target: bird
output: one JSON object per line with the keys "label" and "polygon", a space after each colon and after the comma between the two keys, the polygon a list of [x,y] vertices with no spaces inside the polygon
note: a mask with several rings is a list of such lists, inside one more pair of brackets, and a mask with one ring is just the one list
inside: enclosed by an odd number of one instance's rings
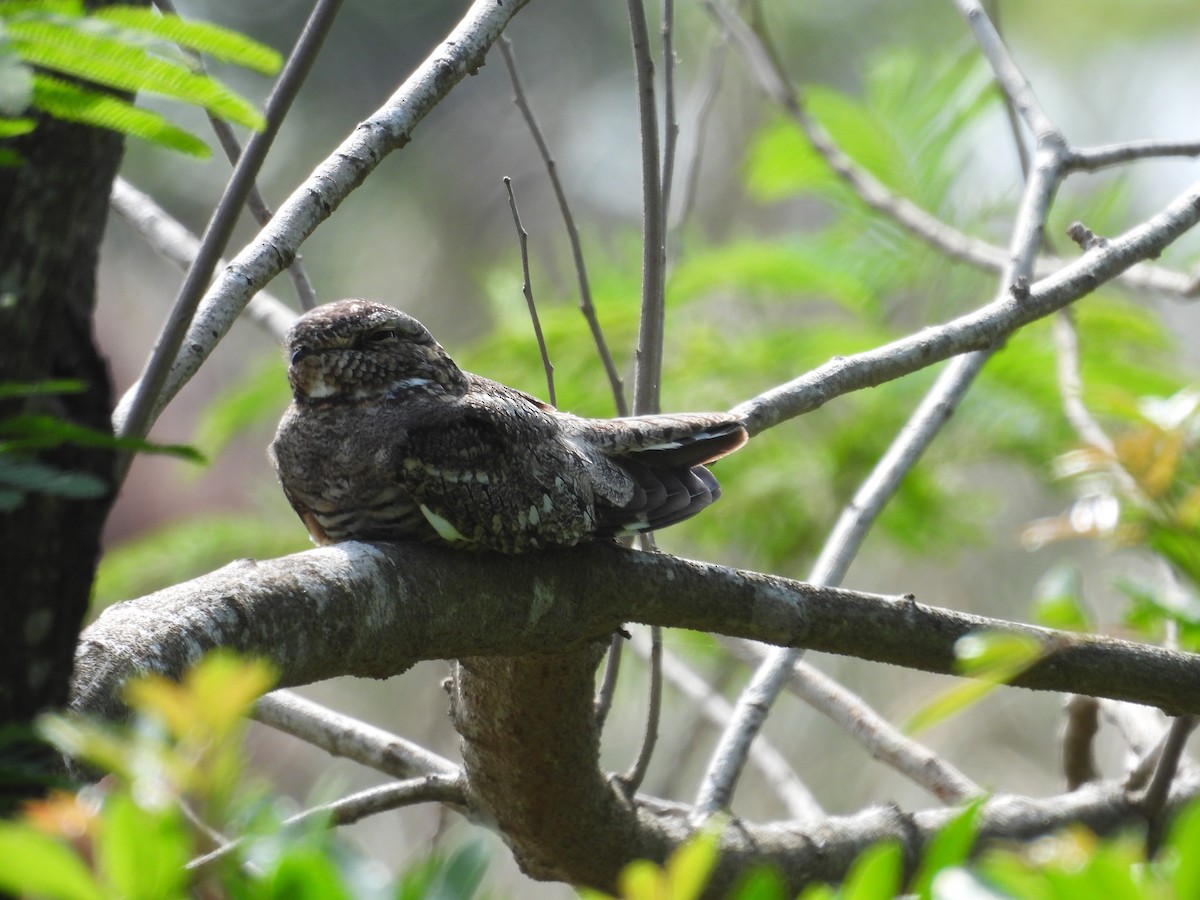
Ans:
{"label": "bird", "polygon": [[718,500],[721,487],[706,465],[740,448],[748,438],[743,422],[729,413],[699,413],[596,419],[571,415],[513,387],[462,370],[420,322],[404,312],[374,301],[350,298],[316,307],[298,318],[284,340],[292,398],[268,451],[285,495],[315,543],[422,541],[464,549],[519,553],[645,533],[689,518]]}

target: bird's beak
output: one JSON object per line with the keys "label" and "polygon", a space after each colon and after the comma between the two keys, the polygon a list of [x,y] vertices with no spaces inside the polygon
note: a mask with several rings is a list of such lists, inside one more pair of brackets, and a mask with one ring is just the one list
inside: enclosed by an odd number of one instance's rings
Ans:
{"label": "bird's beak", "polygon": [[297,364],[306,357],[313,354],[314,351],[310,348],[302,346],[294,350],[290,358],[290,364],[293,366]]}

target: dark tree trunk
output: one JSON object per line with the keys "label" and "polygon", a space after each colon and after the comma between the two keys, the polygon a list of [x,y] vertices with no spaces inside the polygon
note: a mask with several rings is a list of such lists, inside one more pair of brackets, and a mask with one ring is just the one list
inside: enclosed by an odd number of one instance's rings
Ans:
{"label": "dark tree trunk", "polygon": [[[109,432],[112,392],[107,369],[94,344],[92,327],[98,250],[106,220],[109,192],[123,151],[123,139],[116,133],[44,119],[33,133],[6,143],[24,157],[21,165],[0,168],[0,382],[39,382],[51,379],[74,379],[84,385],[80,392],[0,401],[0,423],[19,413],[39,413]],[[37,491],[27,492],[17,508],[0,512],[0,731],[0,806],[37,791],[37,778],[46,757],[21,735],[38,712],[65,704],[76,642],[85,611],[98,555],[101,530],[113,497],[110,489],[97,499],[79,500]],[[85,472],[112,484],[113,452],[70,444],[40,451],[35,459],[66,472]]]}

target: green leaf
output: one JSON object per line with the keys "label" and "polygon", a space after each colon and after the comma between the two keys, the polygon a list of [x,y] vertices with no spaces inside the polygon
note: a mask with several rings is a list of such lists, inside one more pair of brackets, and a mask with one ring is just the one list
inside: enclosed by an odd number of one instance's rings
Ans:
{"label": "green leaf", "polygon": [[86,866],[74,852],[62,843],[27,826],[10,822],[0,822],[0,858],[5,862],[0,867],[0,890],[20,896],[34,896],[50,898],[54,900],[104,900],[105,895]]}
{"label": "green leaf", "polygon": [[205,458],[193,448],[183,445],[162,445],[142,439],[117,437],[107,432],[64,420],[48,414],[22,413],[0,421],[0,450],[21,450],[44,449],[69,444],[82,446],[101,447],[132,452],[143,452],[170,455],[202,464]]}
{"label": "green leaf", "polygon": [[212,23],[196,21],[185,21],[174,15],[163,15],[149,9],[130,6],[111,6],[96,11],[93,18],[174,43],[225,62],[241,66],[268,75],[274,75],[282,66],[282,57],[279,52],[239,33]]}
{"label": "green leaf", "polygon": [[719,855],[720,829],[709,827],[692,837],[672,853],[664,868],[673,900],[694,900],[700,896],[708,882],[717,863]]}
{"label": "green leaf", "polygon": [[141,48],[116,37],[84,31],[71,23],[48,20],[8,21],[6,31],[12,46],[27,62],[123,91],[154,93],[199,106],[220,117],[260,131],[264,124],[261,114],[249,103],[209,76],[193,73],[185,66],[153,55]]}
{"label": "green leaf", "polygon": [[973,679],[949,689],[913,714],[903,727],[907,733],[915,734],[977,703],[996,688],[1009,683],[1041,659],[1045,651],[1040,641],[1030,636],[1006,633],[981,632],[965,636],[956,643],[957,668],[960,673]]}
{"label": "green leaf", "polygon": [[178,807],[169,802],[157,810],[147,810],[138,805],[126,791],[119,791],[109,796],[104,807],[102,823],[97,841],[97,851],[99,866],[114,894],[130,900],[154,900],[182,895],[189,879],[185,866],[191,854],[190,841]]}
{"label": "green leaf", "polygon": [[782,875],[772,866],[760,866],[752,869],[739,880],[730,896],[730,900],[790,900]]}
{"label": "green leaf", "polygon": [[[487,852],[482,842],[476,840],[466,844],[448,858],[434,855],[406,871],[397,888],[395,900],[467,900],[476,895],[487,867]],[[606,900],[607,896],[599,892],[595,892],[589,896]]]}
{"label": "green leaf", "polygon": [[814,246],[812,242],[776,243],[757,241],[736,243],[710,249],[705,253],[688,256],[672,273],[667,287],[669,303],[714,290],[733,288],[743,291],[784,295],[811,294],[829,298],[853,312],[867,309],[873,302],[873,293],[852,268],[833,266],[823,248]]}
{"label": "green leaf", "polygon": [[1042,576],[1035,589],[1034,609],[1032,617],[1034,622],[1045,627],[1083,632],[1091,631],[1093,627],[1086,610],[1082,594],[1082,581],[1078,569],[1072,564],[1064,562],[1055,566]]}
{"label": "green leaf", "polygon": [[89,90],[51,76],[39,74],[34,76],[34,105],[45,112],[63,120],[109,129],[200,158],[211,157],[211,150],[198,137],[173,125],[160,115],[134,106],[125,101],[111,95]]}
{"label": "green leaf", "polygon": [[923,900],[931,899],[933,881],[941,871],[958,866],[966,861],[976,838],[979,814],[987,798],[981,797],[971,802],[933,837],[926,848],[920,867],[910,886],[910,891]]}
{"label": "green leaf", "polygon": [[275,866],[257,883],[260,890],[253,895],[266,900],[351,900],[351,895],[332,859],[319,848],[307,845],[291,845],[285,847]]}
{"label": "green leaf", "polygon": [[1178,815],[1172,825],[1167,842],[1167,850],[1174,857],[1170,878],[1177,898],[1200,897],[1200,853],[1196,852],[1200,844],[1200,802],[1192,801]]}
{"label": "green leaf", "polygon": [[885,841],[868,848],[857,858],[851,867],[841,891],[842,900],[892,900],[898,893],[901,886],[903,859],[900,845],[894,841]]}
{"label": "green leaf", "polygon": [[56,467],[33,460],[21,459],[9,453],[0,452],[0,511],[11,511],[20,505],[26,493],[40,493],[76,499],[90,499],[104,495],[109,489],[109,485],[101,479],[89,473],[65,471]]}
{"label": "green leaf", "polygon": [[18,397],[22,397],[78,393],[84,390],[86,386],[82,381],[71,379],[59,379],[37,382],[0,382],[0,400]]}

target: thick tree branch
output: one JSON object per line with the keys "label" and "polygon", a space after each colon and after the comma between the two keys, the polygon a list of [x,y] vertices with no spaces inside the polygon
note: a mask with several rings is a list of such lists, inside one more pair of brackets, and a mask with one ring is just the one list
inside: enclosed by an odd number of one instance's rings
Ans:
{"label": "thick tree branch", "polygon": [[819,587],[778,577],[605,545],[514,556],[479,554],[466,559],[461,552],[425,545],[373,545],[350,542],[265,561],[241,560],[208,575],[106,610],[82,637],[76,664],[75,709],[113,717],[119,715],[119,685],[137,671],[150,670],[176,676],[208,649],[222,646],[272,659],[281,670],[281,685],[296,685],[341,675],[389,677],[424,659],[536,653],[604,640],[624,620],[707,631],[785,646],[798,646],[946,674],[955,673],[954,642],[968,633],[987,628],[1030,636],[1041,642],[1046,656],[1014,683],[1027,688],[1082,693],[1158,706],[1173,714],[1200,712],[1200,656],[1106,637],[1061,632],[927,606],[908,599]]}
{"label": "thick tree branch", "polygon": [[[647,798],[626,799],[598,770],[591,700],[595,667],[608,634],[621,620],[673,625],[837,652],[935,671],[952,672],[955,640],[981,627],[1014,631],[1041,639],[1047,656],[1017,682],[1026,687],[1084,692],[1160,705],[1177,712],[1200,711],[1200,656],[1094,636],[1068,634],[922,606],[914,601],[832,589],[607,545],[521,556],[473,555],[425,545],[370,545],[351,542],[261,562],[244,561],[148,597],[110,607],[84,635],[77,661],[75,709],[119,717],[120,684],[133,673],[148,669],[176,675],[209,647],[220,645],[269,657],[280,667],[284,685],[347,674],[386,677],[425,657],[467,657],[457,685],[455,716],[465,735],[468,809],[497,823],[531,874],[611,888],[620,866],[636,855],[660,860],[689,833],[686,810]],[[894,836],[914,854],[950,812],[905,814],[888,807],[811,826],[754,826],[738,823],[726,831],[715,890],[752,863],[775,862],[793,885],[840,877],[866,843]],[[987,808],[983,834],[1026,838],[1076,820],[1102,831],[1138,819],[1139,809],[1120,786],[1103,783],[1051,800],[994,799]],[[519,750],[531,777],[521,778],[521,799],[485,775]],[[557,737],[552,760],[539,753],[537,734],[550,728]],[[576,823],[584,822],[591,842],[562,816],[564,796]],[[1194,789],[1176,786],[1171,803]],[[560,795],[565,778],[575,787]],[[548,790],[527,790],[536,781]]]}

